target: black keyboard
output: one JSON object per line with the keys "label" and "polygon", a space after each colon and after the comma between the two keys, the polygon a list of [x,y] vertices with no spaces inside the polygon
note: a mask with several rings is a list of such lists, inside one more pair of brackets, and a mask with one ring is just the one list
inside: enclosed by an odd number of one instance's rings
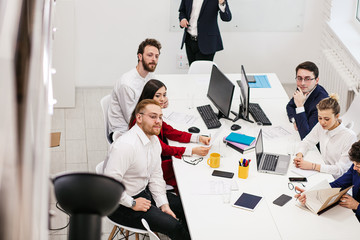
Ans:
{"label": "black keyboard", "polygon": [[208,129],[219,128],[221,125],[220,121],[218,120],[217,116],[214,112],[210,105],[206,105],[197,107],[199,113],[206,125]]}
{"label": "black keyboard", "polygon": [[261,108],[259,104],[255,103],[249,103],[249,111],[253,117],[256,122],[259,122],[263,124],[261,125],[272,125],[272,124],[266,115]]}
{"label": "black keyboard", "polygon": [[266,170],[275,171],[277,164],[279,156],[275,155],[269,155],[267,154],[263,160],[264,161],[263,165],[262,170]]}

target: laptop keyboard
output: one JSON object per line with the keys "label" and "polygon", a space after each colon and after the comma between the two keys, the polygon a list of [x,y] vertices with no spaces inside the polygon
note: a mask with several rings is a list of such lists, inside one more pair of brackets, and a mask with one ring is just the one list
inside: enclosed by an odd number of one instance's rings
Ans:
{"label": "laptop keyboard", "polygon": [[266,154],[264,160],[263,159],[264,164],[263,162],[262,170],[264,170],[275,171],[277,164],[279,156],[275,155]]}

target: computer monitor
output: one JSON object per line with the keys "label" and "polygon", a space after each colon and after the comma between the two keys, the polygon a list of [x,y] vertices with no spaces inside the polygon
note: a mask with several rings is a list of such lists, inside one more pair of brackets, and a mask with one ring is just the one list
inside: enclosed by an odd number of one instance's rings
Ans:
{"label": "computer monitor", "polygon": [[230,113],[233,95],[235,87],[233,83],[213,64],[210,80],[207,96],[219,111],[218,118],[225,118],[229,119],[229,115]]}
{"label": "computer monitor", "polygon": [[235,121],[241,118],[247,121],[252,122],[254,122],[249,119],[249,109],[250,93],[250,89],[249,84],[245,70],[243,65],[241,65],[241,80],[238,80],[237,83],[240,88],[240,100],[239,113],[238,113],[236,118],[232,121]]}

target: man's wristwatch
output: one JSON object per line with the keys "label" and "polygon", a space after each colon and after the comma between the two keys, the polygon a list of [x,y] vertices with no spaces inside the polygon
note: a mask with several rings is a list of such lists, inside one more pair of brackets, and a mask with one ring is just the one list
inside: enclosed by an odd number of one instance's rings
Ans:
{"label": "man's wristwatch", "polygon": [[136,200],[134,199],[132,202],[132,203],[131,207],[134,208],[136,204]]}

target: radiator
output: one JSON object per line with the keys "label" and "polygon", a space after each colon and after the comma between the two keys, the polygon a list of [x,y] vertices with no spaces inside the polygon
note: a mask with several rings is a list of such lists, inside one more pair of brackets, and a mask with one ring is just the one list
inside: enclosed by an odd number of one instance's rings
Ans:
{"label": "radiator", "polygon": [[325,49],[321,51],[320,62],[321,69],[319,77],[320,79],[319,83],[326,89],[328,93],[337,93],[339,96],[341,110],[340,114],[342,115],[347,110],[354,98],[358,93],[358,77],[351,70],[344,62],[341,57],[337,55],[336,51],[332,49]]}

